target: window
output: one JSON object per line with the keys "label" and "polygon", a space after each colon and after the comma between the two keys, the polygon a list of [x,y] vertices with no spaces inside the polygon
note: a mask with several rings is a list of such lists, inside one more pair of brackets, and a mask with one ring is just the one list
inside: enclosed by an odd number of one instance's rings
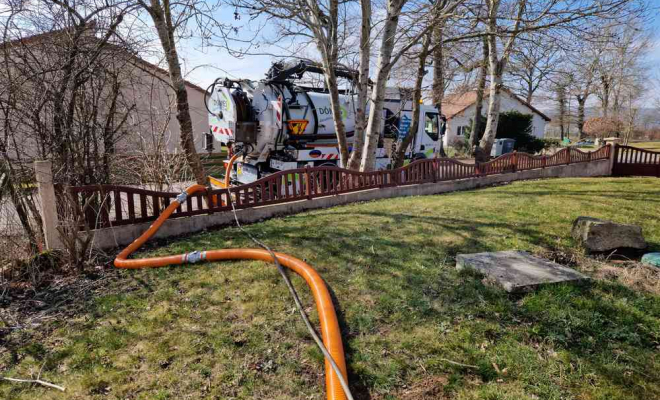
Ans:
{"label": "window", "polygon": [[425,122],[424,124],[425,128],[425,132],[433,141],[437,141],[439,137],[439,115],[436,113],[425,113]]}
{"label": "window", "polygon": [[471,130],[471,126],[458,126],[456,132],[457,136],[465,136],[470,134]]}
{"label": "window", "polygon": [[384,132],[383,136],[386,138],[392,138],[396,139],[400,133],[399,130],[399,119],[396,114],[394,114],[390,109],[384,108],[385,114],[384,116],[385,120],[384,127]]}

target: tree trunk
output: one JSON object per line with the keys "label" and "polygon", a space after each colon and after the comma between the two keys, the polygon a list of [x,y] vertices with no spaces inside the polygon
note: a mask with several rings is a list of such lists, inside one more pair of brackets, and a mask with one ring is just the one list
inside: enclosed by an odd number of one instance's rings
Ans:
{"label": "tree trunk", "polygon": [[328,4],[328,15],[326,16],[319,8],[317,2],[308,1],[310,16],[315,25],[314,32],[317,49],[321,54],[322,63],[324,70],[325,83],[330,97],[330,107],[339,148],[340,161],[343,166],[347,165],[349,156],[344,122],[342,117],[336,73],[335,69],[338,63],[338,0],[330,0]]}
{"label": "tree trunk", "polygon": [[482,62],[480,66],[477,89],[476,90],[475,115],[472,123],[472,127],[469,142],[469,146],[470,152],[474,152],[474,146],[478,143],[483,127],[483,117],[482,113],[483,105],[483,101],[488,71],[488,43],[486,37],[483,38],[482,55]]}
{"label": "tree trunk", "polygon": [[[487,2],[488,12],[488,22],[487,26],[488,40],[489,67],[491,74],[491,79],[489,95],[489,106],[486,126],[484,134],[475,152],[475,159],[481,163],[489,159],[491,150],[496,136],[501,104],[501,91],[503,84],[503,74],[512,49],[516,37],[514,33],[509,37],[502,53],[502,58],[498,57],[497,37],[500,33],[497,22],[500,0],[490,0]],[[514,25],[512,30],[515,31],[519,28],[524,10],[526,5],[526,1],[520,1],[518,4],[518,10]]]}
{"label": "tree trunk", "polygon": [[348,169],[357,170],[360,166],[360,162],[365,141],[366,117],[366,107],[369,94],[369,73],[370,51],[371,15],[371,0],[360,0],[362,17],[360,39],[360,57],[357,106],[355,118],[355,129],[352,150],[348,164]]}
{"label": "tree trunk", "polygon": [[[531,104],[533,99],[534,91],[534,87],[532,79],[528,79],[530,80],[527,82],[526,99],[527,104]],[[528,75],[533,76],[533,71],[535,70],[531,67]]]}
{"label": "tree trunk", "polygon": [[603,116],[606,117],[608,116],[609,108],[610,93],[611,91],[610,82],[608,77],[603,75],[601,77],[602,91],[601,106],[603,110]]}
{"label": "tree trunk", "polygon": [[367,127],[365,145],[362,154],[360,168],[361,171],[370,171],[374,169],[375,165],[376,151],[381,132],[381,125],[386,86],[391,68],[391,59],[395,42],[395,34],[397,29],[399,18],[399,8],[394,7],[389,12],[383,28],[382,39],[377,64],[376,83],[373,88],[370,96],[371,102]]}
{"label": "tree trunk", "polygon": [[489,99],[487,119],[485,130],[482,138],[479,143],[479,147],[475,150],[475,157],[478,161],[483,162],[488,161],[496,135],[501,104],[502,74],[501,70],[502,62],[490,60],[491,71],[495,71],[492,76],[489,92]]}
{"label": "tree trunk", "polygon": [[559,109],[560,138],[563,142],[565,135],[565,126],[566,106],[566,102],[565,89],[561,86],[557,88],[557,98]]}
{"label": "tree trunk", "polygon": [[582,140],[585,136],[584,132],[585,112],[585,106],[588,95],[577,95],[578,109],[577,123],[579,134],[579,139]]}
{"label": "tree trunk", "polygon": [[[433,54],[433,63],[434,67],[433,72],[432,95],[434,105],[440,114],[442,114],[442,102],[444,98],[445,82],[444,70],[443,37],[443,23],[438,22],[433,31],[435,46]],[[440,135],[440,145],[439,154],[442,158],[447,156],[444,149],[444,135]],[[437,11],[439,14],[441,9]]]}
{"label": "tree trunk", "polygon": [[336,64],[332,63],[330,66],[326,67],[325,80],[330,96],[330,106],[332,114],[338,142],[340,159],[342,166],[347,166],[349,156],[344,122],[342,118],[336,74],[334,69]]}
{"label": "tree trunk", "polygon": [[10,199],[27,238],[31,253],[37,253],[39,250],[39,246],[37,234],[30,223],[29,214],[25,202],[24,196],[17,192],[16,187],[20,186],[15,183],[12,178],[15,174],[10,165],[10,161],[6,158],[5,162],[9,168],[2,168],[0,176],[0,190],[7,189]]}
{"label": "tree trunk", "polygon": [[410,128],[405,138],[397,143],[397,146],[392,158],[392,168],[398,168],[403,165],[405,157],[405,152],[412,142],[419,128],[420,118],[420,103],[423,79],[425,74],[426,60],[428,55],[428,51],[431,41],[431,34],[428,34],[425,38],[423,42],[421,51],[418,57],[418,66],[415,84],[413,91],[412,106],[412,119]]}
{"label": "tree trunk", "polygon": [[182,73],[174,37],[174,31],[175,29],[173,25],[168,0],[161,4],[160,0],[151,0],[151,8],[148,10],[152,18],[158,34],[167,61],[171,84],[175,94],[177,114],[176,117],[180,127],[180,144],[184,152],[188,164],[192,171],[197,183],[203,185],[207,185],[207,178],[194,144],[193,130],[186,87]]}

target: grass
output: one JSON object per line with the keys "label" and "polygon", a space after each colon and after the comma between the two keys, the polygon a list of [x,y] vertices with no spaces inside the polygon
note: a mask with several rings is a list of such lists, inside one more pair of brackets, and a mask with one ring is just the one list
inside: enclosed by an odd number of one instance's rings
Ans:
{"label": "grass", "polygon": [[654,151],[660,151],[660,141],[654,141],[652,142],[636,142],[630,143],[631,146]]}
{"label": "grass", "polygon": [[[480,190],[435,196],[400,198],[321,210],[251,225],[247,229],[279,251],[309,260],[332,288],[342,327],[352,388],[360,399],[651,399],[660,397],[660,296],[632,289],[615,281],[598,280],[586,287],[557,286],[514,297],[484,284],[478,275],[455,272],[454,258],[457,253],[512,249],[522,249],[570,260],[577,251],[569,233],[572,220],[581,214],[640,224],[652,248],[660,251],[660,184],[655,178],[535,180]],[[324,374],[322,357],[305,330],[275,269],[262,263],[243,261],[135,271],[111,271],[107,294],[96,298],[78,317],[51,322],[36,340],[20,342],[0,355],[2,376],[34,377],[42,370],[41,378],[67,387],[67,394],[40,387],[0,382],[0,399],[324,399]],[[172,254],[195,249],[253,246],[237,229],[203,233],[143,252],[140,256]],[[312,300],[299,277],[293,278],[316,324]],[[462,367],[446,360],[475,366]]]}
{"label": "grass", "polygon": [[[660,151],[660,141],[650,141],[646,142],[630,142],[629,145],[630,146],[639,148],[654,151]],[[593,150],[602,146],[589,145],[591,146],[581,146],[578,148],[584,151],[589,150]]]}

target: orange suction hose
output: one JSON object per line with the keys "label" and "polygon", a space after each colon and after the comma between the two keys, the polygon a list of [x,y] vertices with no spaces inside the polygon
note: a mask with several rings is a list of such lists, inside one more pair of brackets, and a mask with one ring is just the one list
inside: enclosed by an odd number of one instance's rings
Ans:
{"label": "orange suction hose", "polygon": [[209,175],[209,180],[215,185],[220,187],[221,188],[226,188],[230,186],[230,177],[232,168],[235,161],[238,157],[239,157],[240,153],[237,153],[232,156],[228,162],[224,179],[224,181],[221,181],[217,179],[210,176]]}
{"label": "orange suction hose", "polygon": [[[136,239],[117,256],[114,262],[115,268],[134,269],[193,263],[204,260],[211,261],[247,259],[275,262],[268,251],[260,249],[228,249],[214,250],[143,259],[127,259],[130,255],[138,249],[150,238],[155,234],[165,221],[188,196],[198,192],[207,191],[203,185],[193,185],[180,194],[162,213],[158,218],[141,236]],[[345,378],[347,377],[343,346],[337,318],[329,292],[322,278],[310,265],[298,259],[282,253],[274,253],[281,264],[298,274],[306,281],[312,292],[316,305],[321,327],[322,340],[324,344]],[[325,364],[327,400],[346,400],[346,396],[342,389],[339,378],[331,368],[330,362],[326,359]]]}

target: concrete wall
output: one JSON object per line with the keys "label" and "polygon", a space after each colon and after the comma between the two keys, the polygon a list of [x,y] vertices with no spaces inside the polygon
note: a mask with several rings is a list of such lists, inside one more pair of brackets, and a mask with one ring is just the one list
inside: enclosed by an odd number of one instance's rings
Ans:
{"label": "concrete wall", "polygon": [[[611,160],[600,160],[587,163],[574,164],[513,173],[435,183],[367,190],[364,191],[281,204],[247,209],[237,211],[238,217],[241,223],[250,223],[274,217],[298,213],[308,210],[318,209],[351,203],[396,197],[430,195],[463,190],[468,190],[512,181],[545,178],[611,176]],[[235,223],[232,211],[214,214],[167,220],[154,237],[163,238],[197,232],[210,228],[232,225]],[[98,249],[110,249],[129,244],[149,227],[150,223],[137,224],[96,230],[93,246]]]}
{"label": "concrete wall", "polygon": [[[518,111],[524,114],[531,114],[533,117],[532,121],[533,135],[543,139],[546,125],[546,121],[539,115],[531,109],[505,92],[501,93],[501,112]],[[462,126],[471,126],[471,119],[473,119],[475,114],[475,106],[474,104],[452,117],[448,122],[447,133],[445,136],[445,146],[451,146],[457,140],[464,140],[465,136],[457,134],[458,128]],[[484,114],[488,109],[488,98],[483,100],[483,106]]]}

